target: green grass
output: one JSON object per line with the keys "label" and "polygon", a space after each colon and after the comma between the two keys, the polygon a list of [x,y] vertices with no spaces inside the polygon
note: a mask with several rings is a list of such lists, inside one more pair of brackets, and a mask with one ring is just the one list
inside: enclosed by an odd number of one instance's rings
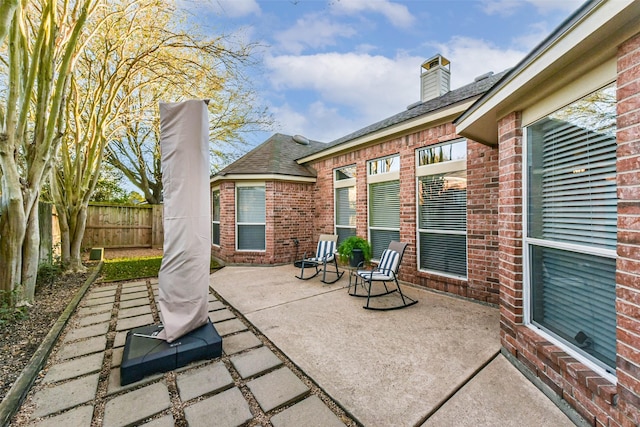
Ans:
{"label": "green grass", "polygon": [[[162,257],[151,257],[129,258],[105,260],[102,271],[103,277],[102,281],[107,282],[131,280],[136,279],[152,277],[157,277],[161,265]],[[210,268],[213,269],[220,267],[212,258]]]}

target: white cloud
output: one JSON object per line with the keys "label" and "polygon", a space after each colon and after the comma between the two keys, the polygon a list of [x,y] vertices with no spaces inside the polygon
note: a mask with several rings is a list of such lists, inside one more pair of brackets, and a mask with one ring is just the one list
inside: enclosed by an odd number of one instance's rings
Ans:
{"label": "white cloud", "polygon": [[277,34],[273,37],[280,43],[280,46],[284,51],[296,54],[300,54],[306,47],[315,48],[322,48],[336,44],[337,37],[350,37],[357,33],[352,27],[334,22],[319,14],[310,14],[298,19],[293,27]]}
{"label": "white cloud", "polygon": [[272,106],[270,110],[278,124],[278,131],[289,135],[301,134],[311,139],[323,142],[329,142],[354,130],[353,128],[353,121],[342,116],[337,108],[330,107],[321,101],[317,101],[312,103],[303,110],[297,109],[286,103],[279,106]]}
{"label": "white cloud", "polygon": [[486,14],[491,15],[497,14],[503,16],[508,16],[514,14],[517,10],[528,3],[532,5],[537,9],[538,13],[545,14],[559,11],[564,12],[571,12],[577,9],[583,2],[583,0],[511,0],[481,0],[481,8]]}
{"label": "white cloud", "polygon": [[[347,53],[328,53],[303,56],[283,56],[267,58],[266,67],[272,71],[270,79],[275,88],[283,90],[300,89],[317,91],[321,99],[350,106],[361,105],[365,108],[372,104],[372,91],[384,92],[383,98],[391,102],[406,99],[412,86],[416,86],[419,81],[419,71],[420,61],[415,58],[404,57],[393,59],[365,54]],[[408,83],[411,75],[416,85]],[[418,97],[420,92],[416,89],[413,97]]]}
{"label": "white cloud", "polygon": [[[286,128],[283,132],[295,132],[304,133],[307,137],[324,141],[329,141],[352,132],[403,110],[408,105],[420,99],[419,86],[420,64],[425,59],[405,56],[392,59],[381,56],[350,53],[346,54],[329,53],[324,54],[301,56],[282,56],[266,58],[265,63],[271,83],[275,91],[310,91],[316,95],[305,112],[304,130],[286,130],[291,126],[303,126],[300,118],[284,107],[270,107],[271,111]],[[294,120],[288,123],[289,118]]]}
{"label": "white cloud", "polygon": [[406,28],[412,26],[415,21],[415,17],[409,12],[408,8],[404,5],[386,0],[348,0],[343,1],[336,1],[331,4],[331,9],[333,13],[351,15],[366,11],[370,12],[379,13],[386,17],[395,27],[402,28]]}
{"label": "white cloud", "polygon": [[445,43],[432,45],[446,58],[451,61],[451,85],[452,89],[473,82],[476,77],[490,71],[497,73],[514,66],[527,54],[527,51],[516,49],[501,49],[487,41],[462,37],[454,37]]}
{"label": "white cloud", "polygon": [[253,14],[260,15],[261,10],[257,0],[209,0],[208,4],[210,9],[214,12],[220,15],[235,18],[246,16]]}

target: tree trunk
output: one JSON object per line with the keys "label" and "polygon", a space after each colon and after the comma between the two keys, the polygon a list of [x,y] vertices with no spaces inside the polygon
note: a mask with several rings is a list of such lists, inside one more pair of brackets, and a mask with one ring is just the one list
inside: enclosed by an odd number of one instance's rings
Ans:
{"label": "tree trunk", "polygon": [[68,218],[66,209],[56,204],[56,209],[58,214],[58,218],[60,231],[61,241],[61,260],[63,266],[67,266],[70,261],[70,234]]}
{"label": "tree trunk", "polygon": [[35,298],[35,291],[38,268],[39,260],[40,232],[39,227],[39,216],[37,198],[29,212],[22,251],[22,291],[20,303],[26,303],[30,304],[34,302]]}
{"label": "tree trunk", "polygon": [[[6,296],[17,286],[21,283],[22,259],[22,250],[26,227],[25,217],[23,209],[22,199],[21,194],[19,197],[11,198],[9,202],[6,206],[7,208],[0,217],[0,260],[0,289]],[[10,198],[12,194],[6,194],[2,196]]]}
{"label": "tree trunk", "polygon": [[75,221],[72,221],[75,225],[70,236],[70,256],[68,268],[73,271],[83,271],[87,269],[82,264],[81,256],[82,242],[86,225],[87,213],[87,206],[83,205],[76,211],[76,217]]}

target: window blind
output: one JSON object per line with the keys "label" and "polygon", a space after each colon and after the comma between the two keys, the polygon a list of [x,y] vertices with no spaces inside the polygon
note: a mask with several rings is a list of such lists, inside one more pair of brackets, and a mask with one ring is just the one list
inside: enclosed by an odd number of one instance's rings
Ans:
{"label": "window blind", "polygon": [[212,244],[220,245],[220,190],[214,190],[212,196],[212,203],[213,207],[212,212]]}
{"label": "window blind", "polygon": [[237,207],[238,205],[237,219],[238,223],[265,223],[265,188],[260,186],[254,187],[238,187],[237,192],[238,198]]}
{"label": "window blind", "polygon": [[418,197],[419,209],[418,214],[420,246],[420,269],[429,270],[462,277],[467,277],[466,234],[466,221],[467,215],[466,198],[466,170],[424,176],[418,177]]}
{"label": "window blind", "polygon": [[566,122],[551,119],[533,129],[532,141],[534,151],[542,147],[539,154],[534,152],[534,163],[537,156],[539,165],[534,165],[532,172],[533,191],[529,218],[530,236],[543,239],[612,249],[616,249],[617,239],[616,149],[615,132],[598,133]]}
{"label": "window blind", "polygon": [[378,259],[384,250],[388,248],[389,243],[393,240],[399,241],[400,213],[400,185],[399,180],[395,180],[369,184],[369,218],[370,238],[372,249],[373,258]]}
{"label": "window blind", "polygon": [[[615,372],[616,336],[615,290],[617,231],[616,154],[616,113],[615,86],[610,85],[560,110],[527,128],[528,208],[528,223],[527,238],[536,238],[528,243],[531,296],[531,321],[563,340],[597,364],[611,372]],[[602,255],[593,255],[596,249],[602,249]],[[608,256],[606,250],[614,253]]]}
{"label": "window blind", "polygon": [[356,186],[350,187],[336,188],[336,225],[343,226],[351,226],[355,227],[356,213]]}
{"label": "window blind", "polygon": [[398,180],[370,184],[369,188],[370,190],[369,200],[370,214],[370,226],[374,227],[399,228],[400,222],[400,196],[399,198],[400,186]]}
{"label": "window blind", "polygon": [[264,186],[256,186],[252,187],[237,187],[237,246],[238,250],[266,250],[265,225],[266,211],[265,190]]}
{"label": "window blind", "polygon": [[532,266],[538,278],[534,291],[533,319],[537,323],[553,332],[565,340],[609,366],[615,369],[616,339],[615,289],[615,259],[535,246],[531,250]]}
{"label": "window blind", "polygon": [[238,250],[266,250],[265,239],[265,225],[238,225]]}
{"label": "window blind", "polygon": [[220,221],[220,190],[215,190],[217,191],[213,191],[212,200],[213,207],[212,218],[213,221]]}

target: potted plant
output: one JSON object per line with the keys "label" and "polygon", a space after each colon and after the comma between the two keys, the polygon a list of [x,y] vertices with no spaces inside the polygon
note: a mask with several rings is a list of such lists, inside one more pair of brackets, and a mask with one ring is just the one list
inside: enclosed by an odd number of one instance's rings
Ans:
{"label": "potted plant", "polygon": [[372,256],[371,246],[367,240],[358,236],[349,236],[340,243],[338,250],[339,257],[341,262],[345,263],[349,262],[350,266],[357,267],[362,264],[368,264]]}

